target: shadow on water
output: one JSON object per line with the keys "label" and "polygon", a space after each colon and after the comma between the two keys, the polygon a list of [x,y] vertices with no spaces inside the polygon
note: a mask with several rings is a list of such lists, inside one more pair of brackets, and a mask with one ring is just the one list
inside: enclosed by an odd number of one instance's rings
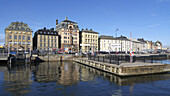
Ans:
{"label": "shadow on water", "polygon": [[[22,96],[25,95],[34,94],[31,92],[43,92],[44,90],[37,89],[40,88],[48,88],[45,90],[50,90],[50,86],[51,86],[55,87],[52,90],[62,91],[67,89],[66,88],[70,86],[79,86],[79,83],[82,82],[91,81],[95,81],[100,78],[101,79],[105,81],[109,81],[111,85],[115,84],[118,86],[130,86],[137,83],[144,83],[156,81],[170,80],[170,73],[158,74],[141,76],[129,77],[124,77],[124,78],[108,73],[86,66],[75,62],[45,62],[41,63],[23,64],[17,64],[13,66],[10,69],[6,67],[2,66],[0,66],[0,72],[4,74],[3,79],[4,80],[2,84],[3,88],[4,89],[6,93],[3,94]],[[61,95],[66,94],[65,92]],[[61,89],[61,86],[65,86],[63,87]]]}

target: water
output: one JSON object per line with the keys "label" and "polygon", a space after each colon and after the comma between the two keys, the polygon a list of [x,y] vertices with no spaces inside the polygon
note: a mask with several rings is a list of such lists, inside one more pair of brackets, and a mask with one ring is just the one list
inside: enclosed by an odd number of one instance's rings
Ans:
{"label": "water", "polygon": [[117,76],[97,70],[77,63],[71,62],[43,62],[43,63],[27,65],[23,64],[18,64],[10,69],[5,66],[0,66],[0,96],[161,96],[170,96],[170,73],[160,74],[141,76],[121,78]]}

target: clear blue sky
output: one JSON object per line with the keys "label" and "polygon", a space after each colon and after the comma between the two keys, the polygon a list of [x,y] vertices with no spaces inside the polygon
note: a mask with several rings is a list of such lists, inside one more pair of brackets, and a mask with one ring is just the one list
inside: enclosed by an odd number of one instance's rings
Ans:
{"label": "clear blue sky", "polygon": [[5,39],[5,34],[4,30],[11,22],[20,21],[28,24],[34,32],[38,29],[45,27],[50,28],[55,27],[55,21],[57,18],[60,22],[64,20],[67,15],[68,19],[77,22],[80,28],[80,29],[85,28],[92,29],[100,33],[100,35],[110,35],[115,36],[115,32],[117,27],[119,29],[118,36],[122,35],[130,37],[130,32],[132,32],[132,38],[143,38],[147,40],[151,40],[154,41],[159,40],[165,45],[170,45],[170,38],[169,40],[170,32],[170,0],[0,0],[0,40]]}

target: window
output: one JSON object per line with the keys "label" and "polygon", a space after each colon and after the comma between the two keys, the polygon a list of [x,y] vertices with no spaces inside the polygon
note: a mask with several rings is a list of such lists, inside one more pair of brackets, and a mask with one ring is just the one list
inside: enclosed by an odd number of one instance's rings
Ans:
{"label": "window", "polygon": [[42,39],[40,39],[40,42],[42,42]]}
{"label": "window", "polygon": [[56,44],[56,39],[55,42]]}
{"label": "window", "polygon": [[21,42],[19,42],[18,45],[21,45]]}
{"label": "window", "polygon": [[50,41],[53,42],[53,40]]}
{"label": "window", "polygon": [[9,35],[9,39],[11,39],[11,35]]}
{"label": "window", "polygon": [[64,43],[67,43],[66,39],[65,41],[64,39]]}
{"label": "window", "polygon": [[25,36],[23,36],[23,40],[25,40]]}
{"label": "window", "polygon": [[40,44],[40,47],[42,47],[42,44]]}
{"label": "window", "polygon": [[68,38],[69,40],[69,37]]}
{"label": "window", "polygon": [[30,40],[30,36],[28,36],[28,40]]}
{"label": "window", "polygon": [[25,45],[25,42],[22,42],[23,45]]}
{"label": "window", "polygon": [[27,28],[27,32],[28,31],[31,29]]}
{"label": "window", "polygon": [[19,41],[21,38],[21,36],[19,36]]}
{"label": "window", "polygon": [[53,47],[53,44],[51,44],[51,47]]}
{"label": "window", "polygon": [[50,47],[50,44],[48,44],[48,47]]}
{"label": "window", "polygon": [[15,34],[14,39],[17,39],[17,36]]}
{"label": "window", "polygon": [[64,37],[64,39],[67,39],[67,37]]}
{"label": "window", "polygon": [[44,44],[44,47],[46,47],[46,44]]}
{"label": "window", "polygon": [[44,39],[44,42],[46,42],[46,39]]}

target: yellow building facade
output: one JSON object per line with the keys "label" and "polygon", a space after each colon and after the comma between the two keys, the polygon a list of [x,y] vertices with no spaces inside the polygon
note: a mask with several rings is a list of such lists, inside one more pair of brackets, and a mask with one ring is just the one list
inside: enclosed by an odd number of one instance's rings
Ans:
{"label": "yellow building facade", "polygon": [[98,35],[99,33],[94,31],[93,32],[91,28],[90,30],[86,29],[87,30],[82,29],[82,31],[80,33],[81,36],[80,37],[81,40],[79,41],[81,42],[80,45],[81,49],[83,53],[90,52],[97,52],[98,50]]}
{"label": "yellow building facade", "polygon": [[8,49],[9,51],[9,49],[13,51],[22,50],[28,50],[26,51],[32,50],[32,32],[33,32],[31,28],[26,24],[22,22],[12,22],[5,30],[5,45]]}

